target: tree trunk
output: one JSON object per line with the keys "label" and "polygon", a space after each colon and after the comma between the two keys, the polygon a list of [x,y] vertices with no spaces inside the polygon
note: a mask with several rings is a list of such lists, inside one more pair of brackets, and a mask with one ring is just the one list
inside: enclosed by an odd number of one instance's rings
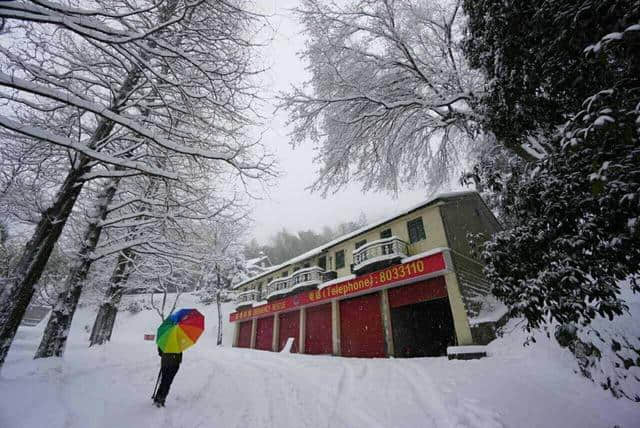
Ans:
{"label": "tree trunk", "polygon": [[106,293],[95,320],[91,333],[89,346],[97,345],[101,345],[110,340],[118,310],[119,303],[122,296],[123,286],[128,279],[132,262],[133,254],[130,249],[125,249],[118,257],[117,263],[111,278],[109,288]]}
{"label": "tree trunk", "polygon": [[[0,370],[3,365],[18,328],[34,293],[34,286],[40,278],[55,244],[59,238],[84,184],[81,176],[91,170],[91,159],[78,153],[76,161],[68,173],[51,206],[44,212],[13,273],[12,278],[0,295]],[[129,72],[121,87],[115,100],[113,110],[119,112],[121,101],[128,95],[140,79],[141,71],[137,68]],[[87,146],[94,149],[99,142],[103,141],[109,137],[114,127],[114,122],[107,120],[101,120]]]}
{"label": "tree trunk", "polygon": [[223,345],[222,344],[223,335],[222,326],[222,322],[221,303],[220,299],[221,295],[221,291],[219,289],[216,294],[216,302],[218,317],[218,325],[217,342],[217,346]]}
{"label": "tree trunk", "polygon": [[34,293],[34,286],[40,278],[51,253],[64,227],[74,205],[83,187],[83,182],[79,180],[80,176],[89,170],[88,164],[90,159],[80,155],[76,164],[69,172],[57,194],[54,202],[43,214],[14,271],[10,280],[0,296],[0,369],[3,365],[17,330]]}
{"label": "tree trunk", "polygon": [[89,270],[93,261],[90,256],[97,246],[102,229],[102,221],[106,218],[108,206],[111,202],[116,192],[119,182],[119,178],[112,178],[106,185],[97,199],[99,201],[95,208],[95,212],[84,234],[80,251],[70,270],[64,291],[59,294],[45,330],[40,344],[34,358],[43,358],[63,355],[71,323]]}

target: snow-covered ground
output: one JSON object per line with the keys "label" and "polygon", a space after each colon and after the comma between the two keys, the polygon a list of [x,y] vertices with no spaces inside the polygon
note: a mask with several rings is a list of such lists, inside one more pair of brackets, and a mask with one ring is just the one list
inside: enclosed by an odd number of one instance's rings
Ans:
{"label": "snow-covered ground", "polygon": [[153,408],[150,398],[160,363],[153,342],[143,342],[143,333],[154,332],[160,318],[152,311],[119,315],[111,344],[91,349],[85,347],[94,312],[89,308],[80,309],[75,317],[67,353],[63,359],[31,360],[43,327],[21,328],[0,379],[0,428],[173,427],[256,427],[298,428],[303,427],[507,427],[640,427],[640,406],[628,400],[614,398],[607,392],[573,372],[576,366],[569,353],[542,337],[534,346],[522,347],[523,337],[518,329],[488,346],[489,358],[472,361],[450,361],[445,358],[395,359],[354,359],[274,353],[229,348],[231,329],[228,323],[225,328],[225,347],[215,347],[215,305],[203,306],[192,296],[184,295],[179,307],[197,307],[207,316],[208,328],[199,342],[187,351],[164,408]]}

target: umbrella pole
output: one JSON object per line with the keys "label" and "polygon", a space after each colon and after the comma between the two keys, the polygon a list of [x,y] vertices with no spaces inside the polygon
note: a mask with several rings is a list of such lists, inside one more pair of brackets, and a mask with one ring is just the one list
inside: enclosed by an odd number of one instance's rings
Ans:
{"label": "umbrella pole", "polygon": [[155,385],[153,394],[151,398],[154,399],[155,399],[159,383],[161,375],[162,368],[161,366],[159,373],[158,372],[158,377]]}

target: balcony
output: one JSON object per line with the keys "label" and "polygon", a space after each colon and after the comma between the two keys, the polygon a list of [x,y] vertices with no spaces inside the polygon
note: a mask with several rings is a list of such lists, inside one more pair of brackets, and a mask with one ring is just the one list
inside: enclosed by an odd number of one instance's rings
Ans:
{"label": "balcony", "polygon": [[269,299],[273,293],[276,293],[289,287],[289,281],[290,277],[285,277],[283,278],[279,278],[271,281],[266,287],[266,298]]}
{"label": "balcony", "polygon": [[392,237],[373,241],[354,250],[353,255],[354,263],[352,269],[353,273],[359,275],[383,268],[398,262],[408,255],[408,244],[397,237]]}
{"label": "balcony", "polygon": [[239,294],[236,300],[236,309],[245,306],[249,306],[253,303],[258,300],[258,294],[257,290],[249,290]]}
{"label": "balcony", "polygon": [[324,269],[316,266],[302,269],[295,272],[290,276],[285,278],[281,278],[271,281],[267,286],[267,300],[284,297],[294,291],[298,291],[307,288],[315,288],[324,281]]}

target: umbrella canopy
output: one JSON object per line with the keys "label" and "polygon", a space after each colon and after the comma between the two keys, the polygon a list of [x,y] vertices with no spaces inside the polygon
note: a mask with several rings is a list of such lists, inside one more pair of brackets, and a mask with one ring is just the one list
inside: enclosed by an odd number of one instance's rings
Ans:
{"label": "umbrella canopy", "polygon": [[170,353],[178,353],[182,352],[194,344],[203,332],[204,328],[204,317],[200,312],[195,309],[181,309],[168,316],[158,328],[156,338],[156,342],[158,346],[163,352]]}

